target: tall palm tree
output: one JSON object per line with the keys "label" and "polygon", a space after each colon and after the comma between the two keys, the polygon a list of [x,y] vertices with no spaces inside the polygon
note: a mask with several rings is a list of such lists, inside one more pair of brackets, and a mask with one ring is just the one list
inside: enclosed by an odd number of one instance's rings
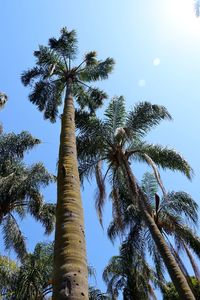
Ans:
{"label": "tall palm tree", "polygon": [[113,68],[114,63],[113,59],[108,58],[104,61],[97,60],[95,51],[85,54],[83,61],[75,67],[74,63],[77,55],[77,40],[75,30],[69,31],[64,27],[59,38],[50,38],[48,46],[40,46],[39,50],[34,52],[36,59],[36,66],[22,74],[22,81],[25,86],[29,85],[33,88],[29,97],[30,101],[36,105],[40,111],[44,112],[44,117],[54,123],[59,113],[59,107],[64,101],[64,108],[61,117],[61,128],[57,183],[58,185],[56,219],[54,269],[53,290],[53,299],[88,299],[87,266],[86,260],[83,212],[80,193],[80,188],[76,149],[75,126],[74,116],[75,112],[74,105],[74,96],[80,110],[86,109],[91,114],[99,107],[101,106],[106,96],[104,92],[96,88],[91,88],[86,84],[89,82],[106,79]]}
{"label": "tall palm tree", "polygon": [[46,170],[42,163],[37,163],[30,166],[26,166],[23,161],[24,154],[35,146],[41,142],[37,139],[33,138],[28,132],[23,132],[19,134],[0,134],[0,215],[0,225],[1,227],[5,245],[7,249],[13,248],[20,259],[23,259],[27,252],[26,249],[25,238],[22,233],[16,218],[16,215],[22,219],[28,214],[32,215],[37,221],[41,222],[45,229],[46,233],[51,233],[54,227],[55,206],[49,203],[45,203],[42,195],[39,189],[54,181],[54,177]]}
{"label": "tall palm tree", "polygon": [[[122,176],[127,179],[127,186],[131,195],[133,204],[137,204],[148,227],[159,252],[162,257],[170,275],[182,299],[195,299],[188,285],[186,280],[169,249],[152,216],[152,210],[149,204],[146,196],[142,191],[137,182],[130,165],[133,160],[146,162],[153,170],[163,193],[166,193],[158,171],[157,166],[174,170],[180,171],[190,179],[193,171],[186,161],[175,150],[160,146],[146,143],[143,138],[149,131],[162,120],[171,118],[168,112],[163,106],[153,105],[147,102],[141,103],[135,106],[134,110],[126,114],[123,96],[112,100],[105,114],[105,120],[101,121],[96,117],[86,117],[84,123],[82,119],[77,124],[80,132],[77,141],[77,147],[79,156],[80,168],[80,176],[91,176],[94,172],[99,190],[96,203],[101,223],[102,221],[102,209],[105,199],[105,179],[108,177],[112,185],[113,197],[114,213],[118,213],[120,199],[118,197],[117,187]],[[104,161],[107,165],[107,169],[104,176],[102,174],[102,164]]]}
{"label": "tall palm tree", "polygon": [[155,283],[159,280],[156,277],[156,273],[151,269],[145,261],[144,250],[140,249],[141,250],[135,248],[131,240],[127,239],[122,245],[120,249],[120,254],[117,256],[113,256],[104,270],[103,274],[103,278],[106,283],[108,288],[107,292],[112,295],[112,299],[117,299],[121,290],[124,300],[133,300],[142,299],[140,300],[156,299],[155,295],[152,288],[151,283]]}

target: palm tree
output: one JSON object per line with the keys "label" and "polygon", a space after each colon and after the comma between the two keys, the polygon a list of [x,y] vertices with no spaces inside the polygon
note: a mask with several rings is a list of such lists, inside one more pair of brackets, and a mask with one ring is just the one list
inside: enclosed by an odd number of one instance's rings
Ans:
{"label": "palm tree", "polygon": [[195,231],[191,229],[191,225],[195,228],[198,224],[198,206],[196,202],[192,199],[190,195],[182,191],[178,192],[171,192],[167,193],[165,197],[160,198],[157,193],[150,195],[148,186],[156,185],[155,177],[150,174],[146,174],[143,179],[143,183],[146,182],[143,186],[143,190],[146,194],[148,198],[152,207],[153,211],[154,220],[162,234],[166,237],[172,250],[176,258],[181,262],[180,259],[170,241],[170,237],[174,239],[176,246],[177,244],[178,251],[184,250],[189,259],[193,268],[195,275],[198,280],[200,279],[200,274],[199,269],[192,255],[191,250],[195,252],[200,259],[200,240]]}
{"label": "palm tree", "polygon": [[[192,265],[195,275],[198,280],[199,274],[198,267],[191,252],[191,250],[199,256],[200,246],[200,241],[195,232],[191,227],[197,227],[198,215],[197,211],[198,207],[195,201],[186,192],[169,192],[161,200],[158,194],[158,184],[154,174],[146,173],[143,178],[141,187],[144,193],[145,193],[152,208],[152,213],[154,220],[163,236],[165,237],[174,256],[181,269],[188,279],[189,275],[179,255],[172,244],[173,239],[176,245],[179,253],[181,249],[185,251]],[[126,183],[121,180],[121,184],[119,187],[119,196],[124,205],[121,209],[120,219],[115,215],[108,229],[108,235],[113,242],[117,235],[124,235],[128,234],[130,240],[134,244],[140,242],[141,244],[140,249],[147,249],[154,261],[157,273],[160,279],[164,281],[164,272],[162,260],[158,254],[150,233],[141,215],[137,208],[133,206],[130,195],[128,193],[126,187]],[[163,290],[162,285],[160,290]]]}
{"label": "palm tree", "polygon": [[36,66],[22,74],[22,81],[25,86],[29,85],[33,88],[29,97],[30,101],[36,105],[40,111],[44,112],[44,117],[54,123],[59,113],[58,108],[64,101],[64,108],[61,117],[61,128],[57,183],[58,188],[57,201],[55,243],[53,291],[53,299],[88,299],[87,266],[86,259],[84,226],[82,205],[81,201],[76,149],[75,128],[74,113],[75,115],[74,102],[74,96],[81,111],[86,108],[88,112],[92,114],[97,108],[101,106],[106,96],[104,92],[96,88],[91,88],[85,83],[99,80],[106,79],[113,68],[114,63],[113,59],[108,58],[104,61],[97,60],[96,56],[96,52],[90,52],[86,54],[82,62],[77,66],[72,65],[76,58],[77,54],[77,40],[75,30],[69,31],[65,27],[61,31],[61,35],[58,39],[54,38],[49,39],[49,46],[40,46],[38,51],[33,52],[36,59]]}
{"label": "palm tree", "polygon": [[54,177],[46,170],[42,163],[37,163],[30,166],[26,166],[23,161],[24,153],[31,149],[41,142],[37,139],[33,138],[28,132],[23,132],[19,134],[0,134],[0,217],[0,224],[2,227],[2,232],[6,249],[14,249],[20,259],[24,258],[27,252],[26,249],[25,238],[21,231],[16,218],[17,214],[22,220],[28,213],[31,215],[45,227],[45,233],[51,233],[54,227],[55,206],[49,203],[45,203],[42,195],[39,189],[48,185],[49,183],[54,181]]}
{"label": "palm tree", "polygon": [[127,239],[122,245],[120,249],[120,254],[117,256],[113,256],[104,270],[103,274],[103,278],[106,283],[108,288],[107,293],[112,295],[112,299],[116,299],[119,295],[119,291],[121,291],[123,295],[123,300],[133,300],[142,299],[140,300],[156,299],[151,283],[155,283],[159,280],[156,277],[156,273],[151,269],[145,261],[144,249],[136,249],[133,244],[131,240]]}
{"label": "palm tree", "polygon": [[[53,253],[54,243],[50,242],[46,243],[43,242],[36,245],[33,253],[28,253],[20,266],[19,266],[13,261],[12,261],[6,257],[0,257],[0,299],[2,299],[1,296],[7,300],[27,300],[25,299],[34,300],[41,300],[47,297],[52,294],[52,286],[53,264]],[[109,296],[103,293],[98,289],[90,286],[89,291],[89,300],[110,300]],[[94,272],[92,267],[88,267],[89,274]]]}
{"label": "palm tree", "polygon": [[[186,280],[169,249],[152,216],[152,210],[149,204],[146,196],[142,191],[137,182],[130,165],[133,160],[146,162],[153,170],[163,193],[166,193],[158,171],[157,166],[174,170],[180,171],[190,179],[192,174],[192,169],[184,159],[175,150],[160,146],[146,143],[143,138],[149,131],[162,120],[171,118],[168,112],[163,106],[153,105],[147,102],[141,103],[135,106],[135,109],[127,114],[125,108],[123,97],[113,99],[105,113],[105,120],[101,121],[96,117],[86,117],[84,123],[82,119],[77,124],[79,131],[79,135],[77,141],[77,145],[80,167],[80,173],[81,177],[88,177],[95,173],[99,192],[97,198],[96,205],[101,223],[102,221],[102,207],[105,201],[105,179],[108,177],[112,185],[113,203],[115,214],[119,212],[120,200],[118,197],[118,186],[122,175],[127,181],[127,186],[131,195],[132,203],[138,205],[144,219],[151,233],[152,237],[174,283],[182,299],[195,299],[188,285]],[[102,174],[102,165],[104,161],[107,165],[107,169],[104,176]]]}

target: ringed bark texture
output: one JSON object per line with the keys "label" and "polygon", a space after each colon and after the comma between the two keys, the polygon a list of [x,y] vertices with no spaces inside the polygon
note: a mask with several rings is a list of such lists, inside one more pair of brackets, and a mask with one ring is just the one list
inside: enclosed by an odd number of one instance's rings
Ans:
{"label": "ringed bark texture", "polygon": [[[170,276],[176,288],[181,300],[196,300],[190,288],[186,279],[178,265],[167,244],[156,224],[150,212],[150,208],[147,200],[143,192],[138,188],[139,197],[138,198],[139,206],[143,213],[144,219],[149,230],[161,256],[164,262]],[[132,171],[128,162],[126,158],[124,158],[124,168],[126,171],[126,175],[129,181],[130,190],[135,194],[135,180]]]}
{"label": "ringed bark texture", "polygon": [[79,179],[77,158],[74,114],[75,116],[73,97],[68,95],[65,100],[64,109],[62,117],[61,126],[60,144],[58,169],[57,188],[57,198],[56,221],[54,260],[53,293],[52,300],[88,300],[88,281],[86,256],[83,211],[80,190],[80,183]]}

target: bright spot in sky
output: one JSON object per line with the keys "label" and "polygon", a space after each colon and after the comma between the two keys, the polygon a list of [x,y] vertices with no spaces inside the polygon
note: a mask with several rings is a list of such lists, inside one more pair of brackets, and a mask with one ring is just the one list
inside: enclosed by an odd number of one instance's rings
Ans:
{"label": "bright spot in sky", "polygon": [[144,87],[146,85],[146,81],[144,79],[140,79],[138,82],[138,86],[140,87]]}
{"label": "bright spot in sky", "polygon": [[153,65],[156,66],[160,65],[160,59],[159,58],[155,58],[153,61]]}

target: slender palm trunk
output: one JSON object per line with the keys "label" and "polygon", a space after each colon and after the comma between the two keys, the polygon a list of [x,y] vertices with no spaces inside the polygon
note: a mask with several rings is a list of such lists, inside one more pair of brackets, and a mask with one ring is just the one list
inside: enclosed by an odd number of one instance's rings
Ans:
{"label": "slender palm trunk", "polygon": [[194,258],[186,244],[184,242],[184,248],[189,259],[193,269],[195,276],[200,283],[200,272],[199,268],[194,259]]}
{"label": "slender palm trunk", "polygon": [[[149,229],[153,239],[164,262],[170,276],[176,288],[179,295],[182,300],[196,300],[189,286],[185,277],[181,271],[176,261],[167,245],[167,244],[156,224],[151,214],[151,210],[147,200],[143,192],[138,188],[138,204],[143,213],[144,219]],[[128,161],[124,155],[123,162],[125,174],[128,179],[131,192],[135,195],[135,182],[136,182]]]}
{"label": "slender palm trunk", "polygon": [[88,284],[84,228],[83,211],[80,192],[80,184],[78,170],[75,131],[74,108],[73,97],[68,93],[65,98],[64,110],[62,116],[60,142],[58,170],[57,187],[57,199],[56,222],[54,258],[53,294],[52,300],[76,300],[80,299],[84,300],[88,300]]}

